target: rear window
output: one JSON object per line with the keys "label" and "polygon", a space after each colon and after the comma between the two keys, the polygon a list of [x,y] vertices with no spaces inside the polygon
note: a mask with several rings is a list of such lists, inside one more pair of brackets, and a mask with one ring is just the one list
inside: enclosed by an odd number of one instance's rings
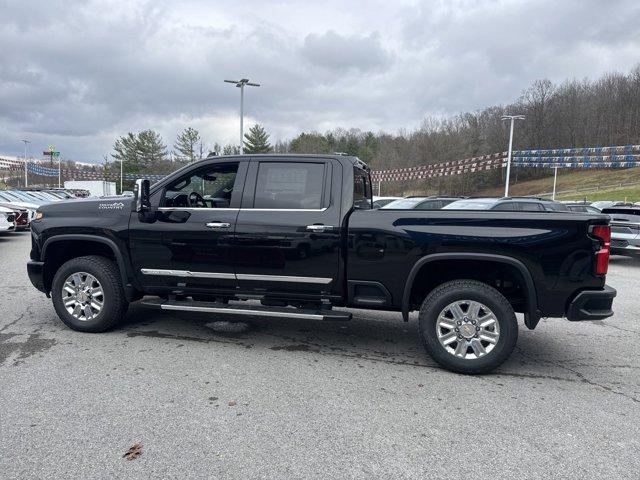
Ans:
{"label": "rear window", "polygon": [[628,208],[606,208],[608,209],[603,209],[601,213],[609,215],[613,221],[629,222],[636,223],[640,223],[640,209]]}
{"label": "rear window", "polygon": [[383,208],[388,209],[412,209],[416,205],[424,200],[423,198],[409,198],[405,199],[401,199],[393,201],[383,207]]}
{"label": "rear window", "polygon": [[492,208],[496,203],[495,201],[477,201],[462,200],[458,201],[455,201],[443,207],[443,209],[458,210],[488,210]]}
{"label": "rear window", "polygon": [[516,209],[520,211],[530,211],[528,212],[544,211],[545,209],[542,204],[534,202],[517,202],[516,205]]}
{"label": "rear window", "polygon": [[634,216],[640,216],[640,208],[636,209],[632,208],[606,208],[602,210],[602,213],[607,214],[622,214]]}

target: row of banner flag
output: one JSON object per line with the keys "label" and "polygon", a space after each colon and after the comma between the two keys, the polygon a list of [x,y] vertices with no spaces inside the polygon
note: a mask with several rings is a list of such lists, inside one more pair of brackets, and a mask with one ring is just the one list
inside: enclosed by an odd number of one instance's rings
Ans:
{"label": "row of banner flag", "polygon": [[[627,145],[621,146],[533,150],[516,150],[512,152],[512,167],[550,168],[627,168],[640,166],[640,145]],[[377,181],[403,181],[457,175],[506,167],[508,152],[501,152],[494,154],[447,162],[394,169],[372,171],[372,180]]]}
{"label": "row of banner flag", "polygon": [[[514,150],[512,156],[512,166],[517,167],[544,168],[627,168],[640,166],[640,144],[620,146],[533,150]],[[507,162],[507,151],[465,159],[425,165],[384,170],[372,170],[373,181],[403,181],[465,174],[496,169],[505,167]],[[61,170],[62,177],[66,179],[83,180],[120,180],[120,172],[107,172],[73,168]],[[30,162],[27,165],[27,172],[36,175],[51,177],[58,177],[59,173],[58,168],[48,167],[40,163]],[[24,170],[24,161],[0,158],[0,170],[11,171]],[[122,179],[130,181],[142,177],[147,178],[153,182],[160,180],[166,176],[162,174],[124,173]]]}

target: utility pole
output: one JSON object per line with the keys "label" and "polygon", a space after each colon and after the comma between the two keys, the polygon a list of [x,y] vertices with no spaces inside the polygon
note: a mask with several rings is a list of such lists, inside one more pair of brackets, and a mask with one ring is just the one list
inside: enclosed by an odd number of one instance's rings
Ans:
{"label": "utility pole", "polygon": [[20,140],[24,143],[24,175],[25,189],[28,185],[27,163],[27,145],[32,142],[28,140],[24,139]]}
{"label": "utility pole", "polygon": [[509,186],[510,173],[512,154],[512,150],[514,127],[514,120],[524,120],[524,115],[503,115],[502,118],[503,121],[510,120],[510,131],[508,153],[508,157],[506,177],[505,184],[505,192],[504,196],[508,198]]}
{"label": "utility pole", "polygon": [[240,154],[243,154],[243,121],[244,99],[244,86],[251,86],[258,87],[261,85],[257,83],[251,83],[248,79],[244,78],[238,81],[232,80],[224,80],[224,82],[229,83],[235,84],[236,87],[240,88]]}

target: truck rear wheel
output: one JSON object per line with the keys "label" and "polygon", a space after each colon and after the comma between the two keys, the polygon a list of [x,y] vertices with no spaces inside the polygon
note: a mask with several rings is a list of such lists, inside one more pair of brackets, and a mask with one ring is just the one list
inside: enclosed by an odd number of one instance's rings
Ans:
{"label": "truck rear wheel", "polygon": [[516,345],[518,333],[518,326],[514,311],[505,297],[495,289],[481,282],[473,280],[455,280],[443,284],[434,289],[426,298],[421,307],[419,317],[420,335],[427,351],[434,360],[448,370],[466,374],[479,374],[494,370],[508,358]]}
{"label": "truck rear wheel", "polygon": [[54,307],[61,320],[72,329],[85,332],[102,332],[114,327],[124,316],[128,307],[120,275],[116,265],[109,259],[99,256],[84,256],[69,260],[60,267],[54,277],[52,284],[52,298]]}

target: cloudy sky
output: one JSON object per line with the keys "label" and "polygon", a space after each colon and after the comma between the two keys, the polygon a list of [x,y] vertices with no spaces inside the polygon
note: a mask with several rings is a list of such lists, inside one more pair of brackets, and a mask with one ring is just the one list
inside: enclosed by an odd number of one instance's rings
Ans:
{"label": "cloudy sky", "polygon": [[417,128],[426,115],[448,115],[512,101],[535,79],[592,78],[611,70],[626,72],[640,61],[640,4],[637,0],[445,1],[332,1],[200,0],[184,1],[0,0],[0,153],[16,155],[21,151],[20,138],[30,138],[34,154],[53,143],[64,157],[80,161],[98,161],[110,151],[117,136],[147,128],[157,129],[171,146],[177,132],[188,125],[199,129],[207,144],[237,142],[239,91],[222,80],[246,77],[263,85],[246,91],[246,121],[263,123],[274,140],[291,138],[302,130],[325,130],[340,127],[392,131]]}

